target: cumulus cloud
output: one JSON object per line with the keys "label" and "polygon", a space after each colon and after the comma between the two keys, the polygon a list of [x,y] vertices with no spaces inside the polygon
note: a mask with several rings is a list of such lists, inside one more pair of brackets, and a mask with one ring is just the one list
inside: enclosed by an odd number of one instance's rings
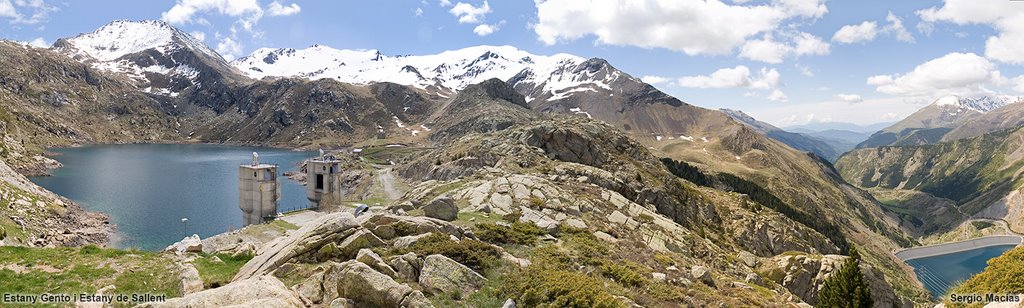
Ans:
{"label": "cumulus cloud", "polygon": [[474,28],[474,33],[480,36],[486,36],[498,31],[505,23],[503,19],[501,22],[494,24],[481,24]]}
{"label": "cumulus cloud", "polygon": [[774,69],[762,68],[756,75],[752,73],[748,67],[742,65],[731,68],[724,68],[717,70],[709,75],[702,75],[681,77],[674,83],[683,87],[708,89],[709,88],[740,88],[771,91],[765,98],[774,101],[786,101],[787,99],[784,93],[778,89],[780,83],[781,75]]}
{"label": "cumulus cloud", "polygon": [[761,36],[761,42],[753,42],[748,48],[747,56],[775,61],[780,52],[767,50],[771,48],[784,49],[762,35],[778,30],[782,23],[797,18],[818,18],[827,12],[827,8],[821,0],[780,0],[758,5],[743,5],[743,1],[730,4],[717,0],[695,1],[671,1],[643,0],[624,2],[605,0],[536,0],[538,22],[532,26],[540,41],[549,45],[578,39],[588,35],[595,35],[599,44],[630,46],[645,48],[664,48],[692,55],[706,54],[713,55],[730,54],[737,48],[745,45],[751,39]]}
{"label": "cumulus cloud", "polygon": [[200,14],[209,13],[214,13],[238,18],[236,22],[256,37],[260,34],[252,28],[267,14],[273,16],[285,16],[297,14],[301,11],[301,7],[297,4],[284,5],[276,0],[270,3],[266,9],[260,6],[257,0],[178,0],[175,5],[161,14],[161,19],[171,24],[208,23],[205,18],[199,17]]}
{"label": "cumulus cloud", "polygon": [[903,96],[956,94],[965,95],[992,93],[990,86],[1006,84],[1008,80],[1001,76],[995,65],[987,59],[972,53],[958,53],[954,52],[919,65],[910,72],[904,74],[882,75],[871,76],[867,80],[867,84],[875,86],[877,91],[883,93]]}
{"label": "cumulus cloud", "polygon": [[[481,5],[477,6],[467,3],[459,2],[452,7],[449,11],[453,16],[457,17],[459,24],[477,24],[472,31],[479,36],[486,36],[498,31],[505,24],[505,19],[497,23],[489,24],[485,22],[486,15],[492,12],[488,2],[485,0]],[[443,1],[439,4],[443,7],[451,5],[450,2]]]}
{"label": "cumulus cloud", "polygon": [[830,45],[819,38],[808,33],[801,32],[795,35],[790,35],[793,46],[780,42],[774,40],[772,35],[766,35],[761,39],[747,41],[740,50],[739,57],[757,61],[775,64],[782,62],[784,58],[792,56],[813,55],[827,55],[830,51]]}
{"label": "cumulus cloud", "polygon": [[833,96],[833,97],[838,100],[845,102],[851,103],[862,102],[863,98],[859,95],[855,94],[837,94]]}
{"label": "cumulus cloud", "polygon": [[941,7],[933,7],[917,11],[918,16],[925,22],[949,22],[959,25],[981,24],[989,26],[996,30],[997,34],[987,37],[985,47],[985,56],[991,59],[1005,63],[1020,65],[1024,65],[1024,53],[1020,52],[1024,47],[1024,26],[1021,22],[1024,18],[1024,7],[1019,2],[998,0],[945,0]]}
{"label": "cumulus cloud", "polygon": [[56,6],[49,5],[44,0],[16,0],[12,2],[11,0],[0,0],[0,18],[9,18],[11,24],[36,24],[48,20],[49,13],[58,10]]}
{"label": "cumulus cloud", "polygon": [[256,0],[180,0],[167,11],[162,13],[161,19],[172,24],[185,24],[193,22],[193,17],[198,13],[210,11],[214,11],[220,14],[237,17],[241,16],[245,16],[254,22],[259,20],[263,14],[263,10]]}
{"label": "cumulus cloud", "polygon": [[787,102],[788,98],[782,91],[778,89],[775,89],[765,98],[771,101],[780,102]]}
{"label": "cumulus cloud", "polygon": [[883,28],[882,32],[886,34],[894,36],[897,40],[909,43],[914,43],[915,41],[914,37],[910,33],[903,25],[902,20],[898,17],[891,11],[889,11],[885,20],[889,23]]}
{"label": "cumulus cloud", "polygon": [[487,1],[485,1],[479,6],[474,6],[471,4],[460,2],[456,4],[449,12],[458,18],[458,23],[466,23],[473,24],[482,23],[486,14],[491,13],[492,11]]}
{"label": "cumulus cloud", "polygon": [[273,1],[268,7],[267,11],[270,16],[287,16],[296,14],[300,12],[301,8],[298,4],[294,3],[290,5],[286,6],[283,5],[277,1]]}
{"label": "cumulus cloud", "polygon": [[216,45],[216,51],[226,59],[224,60],[231,61],[242,53],[242,49],[241,45],[235,40],[230,37],[225,37]]}
{"label": "cumulus cloud", "polygon": [[424,12],[422,8],[417,8],[414,12],[415,16],[422,16],[423,12]]}
{"label": "cumulus cloud", "polygon": [[876,37],[878,30],[876,22],[872,21],[865,21],[860,24],[854,25],[847,25],[842,27],[833,35],[832,40],[833,41],[845,44],[850,44],[862,42],[867,42],[872,40]]}
{"label": "cumulus cloud", "polygon": [[439,3],[440,6],[443,7],[451,6],[452,5],[450,1],[451,0],[440,0]]}
{"label": "cumulus cloud", "polygon": [[13,4],[8,0],[0,0],[0,17],[10,18],[14,18],[19,16]]}

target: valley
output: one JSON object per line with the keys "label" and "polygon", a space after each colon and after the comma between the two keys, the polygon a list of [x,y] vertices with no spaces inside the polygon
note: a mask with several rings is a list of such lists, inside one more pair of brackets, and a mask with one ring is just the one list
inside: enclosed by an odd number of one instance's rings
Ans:
{"label": "valley", "polygon": [[[47,49],[0,41],[0,116],[3,138],[0,163],[3,203],[0,274],[0,289],[29,292],[60,288],[69,292],[146,292],[169,296],[167,303],[135,301],[123,305],[178,306],[262,305],[277,306],[502,306],[507,300],[523,306],[763,306],[799,307],[818,304],[827,278],[856,250],[872,300],[878,307],[908,307],[935,304],[934,287],[893,253],[900,249],[958,239],[957,232],[977,236],[1022,229],[1020,129],[1011,121],[1016,102],[1005,98],[991,104],[963,101],[963,118],[930,120],[931,110],[867,137],[844,131],[788,132],[736,110],[713,110],[692,105],[616,68],[606,60],[563,54],[540,56],[509,46],[478,46],[421,56],[390,56],[375,50],[339,50],[318,44],[302,50],[264,48],[230,62],[192,36],[162,21],[116,21],[94,32],[60,40]],[[255,150],[284,171],[282,209],[305,202],[303,161],[320,148],[342,160],[341,185],[346,198],[312,211],[293,213],[271,223],[240,227],[235,168]],[[359,204],[368,205],[369,213],[352,214]],[[42,282],[45,273],[60,276],[57,282]]]}

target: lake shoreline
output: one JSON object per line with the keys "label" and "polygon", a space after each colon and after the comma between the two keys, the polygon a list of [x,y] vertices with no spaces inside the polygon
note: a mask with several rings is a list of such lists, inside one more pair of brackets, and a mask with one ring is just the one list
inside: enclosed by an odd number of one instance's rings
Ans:
{"label": "lake shoreline", "polygon": [[[31,181],[33,185],[52,194],[73,205],[67,206],[70,210],[68,215],[83,217],[88,217],[92,221],[103,225],[102,236],[95,237],[87,244],[93,244],[104,247],[124,248],[133,247],[139,248],[131,243],[138,235],[126,230],[120,226],[117,219],[112,219],[108,210],[89,208],[71,199],[72,195],[64,195],[57,192],[61,190],[50,189],[37,179],[53,177],[54,172],[66,166],[58,162],[54,164],[49,164],[45,174],[35,175],[36,179]],[[48,148],[46,152],[48,159],[58,158],[69,154],[63,153],[58,149],[75,149],[96,146],[144,145],[200,145],[238,147],[251,147],[273,149],[283,152],[305,152],[301,147],[277,145],[273,146],[261,144],[234,143],[186,142],[126,142],[91,144],[78,144]],[[146,247],[145,250],[158,251],[164,247]],[[217,235],[215,234],[204,234],[204,238]],[[244,163],[244,159],[239,159],[237,163]],[[294,181],[301,186],[301,181]],[[300,168],[297,163],[295,168]],[[122,241],[123,245],[117,244]],[[296,179],[288,179],[292,181]]]}

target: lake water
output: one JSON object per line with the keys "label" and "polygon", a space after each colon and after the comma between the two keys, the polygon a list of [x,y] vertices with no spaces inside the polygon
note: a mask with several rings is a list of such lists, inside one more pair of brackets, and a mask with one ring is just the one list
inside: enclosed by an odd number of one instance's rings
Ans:
{"label": "lake water", "polygon": [[[299,152],[282,149],[196,144],[178,145],[156,144],[132,144],[128,145],[103,145],[72,148],[51,149],[64,167],[55,170],[52,176],[30,178],[33,182],[81,204],[86,210],[106,213],[118,230],[113,245],[122,248],[133,247],[146,250],[160,250],[190,234],[197,234],[204,238],[240,227],[242,220],[238,202],[238,181],[239,165],[251,162],[252,152],[259,152],[261,163],[279,164],[278,173],[298,170],[298,162],[316,155],[311,152]],[[278,211],[306,206],[305,189],[298,182],[279,176],[282,194]],[[187,223],[182,223],[182,218],[188,218]]]}
{"label": "lake water", "polygon": [[936,298],[943,296],[950,287],[957,284],[984,270],[987,265],[987,261],[1002,254],[1016,246],[1012,245],[1003,245],[980,248],[961,252],[915,259],[905,261],[913,268],[916,275],[930,293]]}

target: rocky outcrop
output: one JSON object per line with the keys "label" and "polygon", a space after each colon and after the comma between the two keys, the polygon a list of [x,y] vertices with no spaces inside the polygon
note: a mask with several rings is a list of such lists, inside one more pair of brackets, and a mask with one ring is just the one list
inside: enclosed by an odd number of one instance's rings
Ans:
{"label": "rocky outcrop", "polygon": [[426,291],[435,294],[459,294],[460,296],[472,293],[482,287],[486,280],[485,278],[468,267],[446,257],[441,255],[431,255],[424,258],[423,265],[419,277],[419,283]]}
{"label": "rocky outcrop", "polygon": [[[768,279],[784,287],[807,303],[814,305],[818,303],[818,293],[824,286],[825,280],[835,271],[839,269],[847,257],[839,255],[790,255],[777,256],[767,261],[760,267],[760,271],[766,274]],[[871,295],[876,307],[898,307],[903,306],[903,302],[895,293],[892,287],[885,279],[881,272],[869,266],[862,264],[861,269],[865,279],[870,288]]]}
{"label": "rocky outcrop", "polygon": [[375,270],[388,276],[394,278],[398,278],[397,272],[383,260],[379,255],[368,249],[360,249],[355,259],[358,261],[368,265]]}
{"label": "rocky outcrop", "polygon": [[194,265],[187,263],[182,266],[181,272],[179,275],[179,291],[181,295],[186,295],[198,292],[204,290],[204,283]]}
{"label": "rocky outcrop", "polygon": [[334,213],[319,218],[315,221],[287,236],[278,239],[261,248],[256,256],[242,267],[233,280],[237,281],[265,274],[293,259],[312,252],[316,252],[328,243],[339,242],[354,233],[354,229],[357,225],[353,216],[349,213]]}
{"label": "rocky outcrop", "polygon": [[416,291],[407,285],[398,283],[390,277],[374,270],[367,265],[357,261],[347,261],[330,268],[324,279],[324,288],[335,288],[338,296],[352,300],[359,305],[367,306],[386,307],[433,307],[420,291]]}
{"label": "rocky outcrop", "polygon": [[164,249],[165,251],[178,253],[179,254],[187,252],[201,252],[203,249],[203,243],[200,238],[196,233],[190,236],[185,238],[180,241],[173,244]]}
{"label": "rocky outcrop", "polygon": [[238,307],[301,307],[305,306],[299,297],[285,286],[280,280],[271,276],[256,276],[256,277],[240,280],[218,288],[190,294],[183,297],[170,299],[165,302],[153,302],[140,305],[140,307],[225,307],[229,306]]}
{"label": "rocky outcrop", "polygon": [[458,208],[451,197],[447,196],[443,196],[433,200],[423,207],[424,215],[428,217],[449,221],[453,221],[457,218]]}

